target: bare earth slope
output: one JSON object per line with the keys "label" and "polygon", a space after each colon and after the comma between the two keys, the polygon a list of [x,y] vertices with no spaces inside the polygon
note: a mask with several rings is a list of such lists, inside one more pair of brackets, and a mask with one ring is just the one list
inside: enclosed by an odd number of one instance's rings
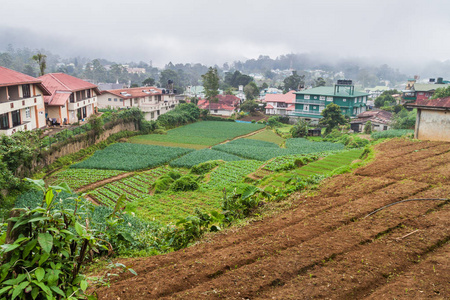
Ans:
{"label": "bare earth slope", "polygon": [[307,299],[317,298],[338,299],[431,299],[450,299],[450,205],[448,201],[427,201],[409,202],[392,206],[364,219],[368,213],[387,204],[409,198],[448,198],[450,194],[450,143],[438,142],[421,142],[397,139],[376,146],[377,154],[375,162],[350,174],[340,175],[326,181],[314,196],[297,194],[292,197],[293,207],[288,211],[241,228],[218,234],[211,240],[180,251],[161,256],[126,260],[127,265],[132,265],[138,276],[125,274],[109,288],[102,288],[97,291],[100,299]]}

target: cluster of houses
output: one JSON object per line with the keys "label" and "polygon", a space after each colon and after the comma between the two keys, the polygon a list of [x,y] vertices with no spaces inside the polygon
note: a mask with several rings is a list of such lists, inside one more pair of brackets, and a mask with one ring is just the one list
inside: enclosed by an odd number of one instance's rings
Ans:
{"label": "cluster of houses", "polygon": [[[97,85],[63,73],[52,73],[36,78],[0,66],[0,134],[11,135],[17,131],[30,130],[51,125],[68,125],[84,120],[101,108],[124,109],[135,107],[143,112],[146,120],[155,120],[161,115],[173,109],[179,104],[179,100],[171,90],[152,87],[143,87],[100,90]],[[343,114],[351,119],[351,129],[355,132],[361,132],[367,121],[371,121],[373,131],[381,131],[390,129],[392,114],[385,111],[368,109],[371,93],[356,91],[351,80],[339,80],[334,86],[324,86],[298,91],[291,91],[285,94],[277,93],[267,93],[263,99],[266,115],[277,115],[288,116],[293,119],[302,118],[316,125],[322,117],[322,112],[328,104],[333,103],[339,106]],[[450,82],[439,80],[430,79],[429,84],[419,84],[414,80],[409,80],[406,88],[402,93],[402,99],[408,108],[418,109],[415,138],[428,139],[450,140],[450,98],[428,100],[437,88],[450,86]],[[218,101],[210,102],[201,98],[197,104],[200,108],[209,110],[212,115],[230,116],[239,111],[239,106],[243,99],[234,95],[218,95]],[[201,95],[201,90],[196,88],[193,92]]]}
{"label": "cluster of houses", "polygon": [[84,120],[97,111],[97,108],[126,108],[137,107],[143,111],[147,120],[156,120],[158,116],[171,110],[179,103],[173,92],[168,90],[151,87],[146,87],[100,91],[97,85],[63,73],[51,73],[35,78],[4,67],[0,67],[0,134],[11,135],[18,131],[31,130],[52,125],[68,125]]}

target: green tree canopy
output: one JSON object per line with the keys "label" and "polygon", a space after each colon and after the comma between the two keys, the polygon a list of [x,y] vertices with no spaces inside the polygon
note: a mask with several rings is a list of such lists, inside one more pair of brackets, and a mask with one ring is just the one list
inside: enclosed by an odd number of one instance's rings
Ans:
{"label": "green tree canopy", "polygon": [[323,117],[324,118],[320,119],[319,123],[326,126],[326,129],[325,134],[329,134],[332,130],[340,125],[345,125],[347,122],[347,120],[342,113],[340,108],[337,104],[331,103],[330,103],[321,113]]}
{"label": "green tree canopy", "polygon": [[40,71],[39,76],[43,76],[45,74],[46,64],[46,55],[39,52],[37,54],[32,56],[32,59],[39,65],[39,69]]}
{"label": "green tree canopy", "polygon": [[301,76],[297,74],[297,71],[292,71],[292,75],[288,77],[285,78],[283,82],[284,83],[284,87],[283,89],[285,93],[289,92],[291,90],[299,90],[299,86],[304,85],[305,77],[305,75],[301,75]]}
{"label": "green tree canopy", "polygon": [[442,98],[450,96],[450,86],[443,88],[437,88],[435,92],[431,98],[432,99]]}
{"label": "green tree canopy", "polygon": [[256,101],[252,100],[245,100],[240,107],[242,111],[243,111],[251,113],[255,112],[259,105]]}
{"label": "green tree canopy", "polygon": [[148,78],[144,80],[143,80],[142,84],[146,86],[153,86],[155,83],[155,79],[150,77]]}
{"label": "green tree canopy", "polygon": [[301,119],[291,128],[290,133],[291,133],[293,138],[304,137],[308,135],[308,128],[309,124],[308,121],[304,120],[305,119]]}
{"label": "green tree canopy", "polygon": [[209,103],[209,107],[211,102],[217,102],[218,100],[217,96],[219,92],[218,90],[219,88],[219,78],[217,69],[215,68],[209,67],[208,72],[202,75],[204,91],[205,91],[205,96]]}
{"label": "green tree canopy", "polygon": [[232,87],[237,88],[241,85],[245,86],[250,83],[253,79],[252,77],[241,73],[242,72],[236,71],[234,73],[230,72],[226,73],[224,81],[225,84]]}
{"label": "green tree canopy", "polygon": [[259,90],[255,82],[253,81],[252,81],[244,87],[244,92],[247,100],[251,100],[256,99],[259,95]]}
{"label": "green tree canopy", "polygon": [[326,82],[324,78],[322,77],[317,77],[319,78],[315,79],[314,86],[316,87],[325,86],[326,84]]}

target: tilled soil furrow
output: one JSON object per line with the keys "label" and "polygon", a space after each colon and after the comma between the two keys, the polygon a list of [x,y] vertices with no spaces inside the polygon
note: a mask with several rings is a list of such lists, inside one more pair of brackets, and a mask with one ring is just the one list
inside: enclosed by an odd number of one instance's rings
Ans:
{"label": "tilled soil furrow", "polygon": [[[351,223],[358,218],[362,217],[376,208],[405,198],[428,188],[427,184],[406,181],[378,190],[372,194],[350,202],[351,199],[341,199],[345,204],[338,206],[333,206],[322,214],[304,218],[298,223],[272,231],[268,235],[262,236],[250,241],[246,247],[251,246],[251,251],[242,251],[243,245],[237,244],[221,250],[221,256],[217,257],[214,253],[204,253],[203,257],[189,259],[177,264],[176,268],[180,270],[178,275],[186,279],[180,282],[179,277],[170,279],[162,284],[157,284],[156,290],[152,292],[152,296],[157,297],[166,296],[168,291],[175,292],[180,292],[194,285],[198,282],[208,281],[215,277],[214,274],[222,273],[231,268],[240,268],[254,262],[262,257],[294,247],[298,244],[312,239],[325,232],[334,230],[341,226]],[[166,268],[170,269],[174,266],[163,268],[145,274],[146,280],[159,277],[166,272]],[[213,261],[222,261],[226,260],[226,264],[220,263],[216,265],[209,263]],[[355,206],[359,206],[358,211],[351,208]],[[200,261],[201,267],[197,267]]]}
{"label": "tilled soil furrow", "polygon": [[420,216],[414,220],[408,221],[402,226],[396,228],[388,234],[345,254],[321,265],[309,271],[309,274],[301,275],[277,290],[273,289],[268,293],[260,298],[287,299],[286,295],[291,295],[295,292],[297,296],[304,294],[311,298],[356,299],[364,298],[378,288],[380,288],[415,265],[418,259],[445,245],[450,238],[450,209],[448,205],[440,211],[436,211],[424,217]]}
{"label": "tilled soil furrow", "polygon": [[[441,247],[436,249],[424,257],[417,258],[417,263],[401,274],[392,278],[384,285],[378,288],[366,298],[371,300],[380,299],[392,299],[401,295],[405,298],[414,299],[430,299],[435,298],[446,299],[450,299],[450,265],[449,261],[450,255],[450,243],[448,242]],[[417,278],[420,273],[420,279]]]}
{"label": "tilled soil furrow", "polygon": [[[355,251],[359,251],[371,244],[373,239],[388,236],[402,228],[401,223],[397,223],[399,220],[420,217],[431,207],[430,203],[418,203],[414,210],[402,213],[401,210],[387,218],[386,217],[363,220],[343,226],[335,232],[327,232],[309,241],[301,243],[284,251],[278,251],[267,257],[238,269],[233,269],[224,274],[221,278],[202,284],[191,290],[171,296],[187,299],[187,295],[196,299],[202,297],[202,294],[211,290],[218,290],[221,296],[229,299],[252,298],[259,296],[265,299],[264,293],[282,286],[288,281],[299,276],[308,275],[311,270],[331,259],[336,260]],[[450,215],[450,209],[446,214]]]}

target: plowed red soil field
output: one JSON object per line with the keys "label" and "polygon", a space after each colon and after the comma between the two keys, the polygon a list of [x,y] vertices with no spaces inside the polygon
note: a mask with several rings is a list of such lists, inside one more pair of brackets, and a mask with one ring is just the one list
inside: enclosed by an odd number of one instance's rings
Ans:
{"label": "plowed red soil field", "polygon": [[367,214],[385,205],[401,200],[415,198],[448,198],[450,194],[450,143],[438,142],[420,142],[403,139],[396,139],[376,146],[376,160],[350,174],[339,175],[325,181],[316,193],[308,195],[299,193],[292,196],[293,205],[289,210],[242,227],[220,233],[208,240],[186,249],[165,255],[143,258],[128,259],[123,262],[131,266],[139,275],[124,274],[108,288],[97,289],[99,299],[309,299],[317,298],[334,299],[450,299],[450,203],[446,201],[415,201],[394,205],[366,218]]}

